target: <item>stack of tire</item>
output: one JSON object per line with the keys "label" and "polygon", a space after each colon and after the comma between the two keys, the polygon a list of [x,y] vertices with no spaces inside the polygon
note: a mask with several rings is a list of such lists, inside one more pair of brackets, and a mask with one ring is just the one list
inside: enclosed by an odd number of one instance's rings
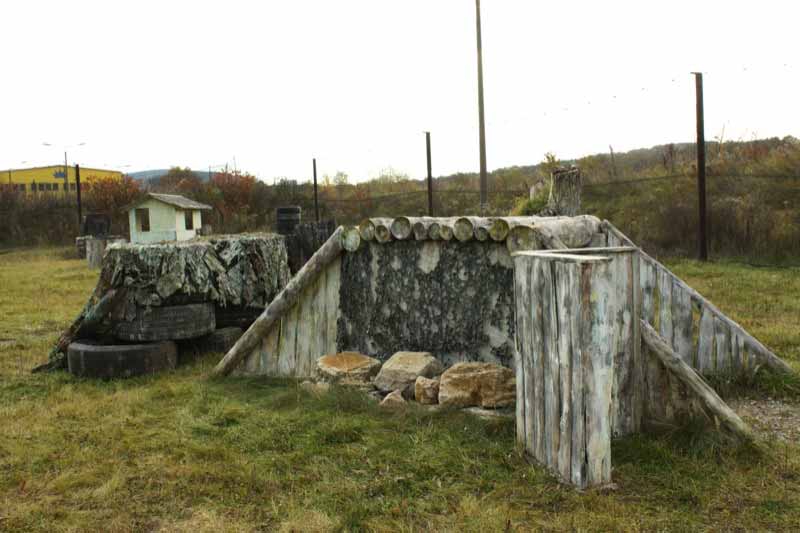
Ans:
{"label": "stack of tire", "polygon": [[77,376],[100,378],[124,378],[176,368],[178,361],[179,353],[188,348],[195,352],[200,349],[226,352],[242,334],[242,328],[232,327],[216,329],[215,310],[213,303],[192,303],[190,304],[159,307],[137,308],[133,321],[117,321],[112,328],[113,338],[110,342],[93,340],[80,340],[69,344],[67,357],[69,372]]}

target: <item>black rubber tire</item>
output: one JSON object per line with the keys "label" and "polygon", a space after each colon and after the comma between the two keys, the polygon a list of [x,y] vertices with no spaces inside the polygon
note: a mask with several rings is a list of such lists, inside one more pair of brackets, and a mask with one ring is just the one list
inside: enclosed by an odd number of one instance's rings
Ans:
{"label": "black rubber tire", "polygon": [[212,352],[226,353],[236,342],[243,334],[242,328],[236,327],[218,328],[213,332],[205,336],[187,341],[183,341],[179,343],[179,349],[182,359],[185,352],[205,353]]}
{"label": "black rubber tire", "polygon": [[71,343],[68,347],[67,356],[69,372],[76,376],[107,379],[118,378],[126,378],[175,368],[177,361],[177,348],[174,342],[169,341],[145,344],[101,345],[80,341]]}
{"label": "black rubber tire", "polygon": [[216,326],[214,305],[210,303],[202,303],[176,306],[142,308],[138,309],[136,318],[131,322],[123,321],[117,323],[114,329],[114,333],[117,338],[124,341],[156,341],[189,339],[201,337],[215,330]]}
{"label": "black rubber tire", "polygon": [[197,342],[203,351],[213,351],[225,353],[234,345],[243,334],[242,328],[236,327],[224,327],[216,330],[210,334],[197,340]]}
{"label": "black rubber tire", "polygon": [[238,327],[246,330],[258,317],[263,312],[264,308],[248,307],[216,307],[215,312],[217,328]]}

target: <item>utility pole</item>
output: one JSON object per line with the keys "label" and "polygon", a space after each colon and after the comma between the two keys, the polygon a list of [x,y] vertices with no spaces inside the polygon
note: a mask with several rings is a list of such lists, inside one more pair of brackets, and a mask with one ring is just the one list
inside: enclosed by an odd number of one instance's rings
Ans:
{"label": "utility pole", "polygon": [[426,139],[427,168],[427,178],[428,200],[428,215],[432,217],[433,215],[433,191],[432,174],[431,151],[431,146],[430,131],[425,131]]}
{"label": "utility pole", "polygon": [[75,167],[76,181],[76,197],[77,201],[78,223],[78,228],[79,234],[82,234],[82,213],[81,194],[80,171],[80,167],[76,163]]}
{"label": "utility pole", "polygon": [[697,150],[697,171],[699,215],[698,240],[698,258],[703,261],[708,260],[707,239],[706,185],[706,168],[704,126],[703,82],[702,73],[695,71],[696,99]]}
{"label": "utility pole", "polygon": [[477,45],[478,75],[478,96],[479,118],[480,169],[480,214],[485,215],[488,206],[487,191],[488,187],[487,178],[486,158],[485,135],[484,105],[483,84],[482,49],[481,29],[480,0],[476,0],[476,23]]}
{"label": "utility pole", "polygon": [[68,168],[67,155],[67,151],[65,151],[64,154],[64,171],[65,197],[66,197],[68,189]]}
{"label": "utility pole", "polygon": [[319,223],[320,221],[318,198],[317,172],[316,160],[317,159],[313,158],[313,175],[314,195],[315,217],[316,222]]}

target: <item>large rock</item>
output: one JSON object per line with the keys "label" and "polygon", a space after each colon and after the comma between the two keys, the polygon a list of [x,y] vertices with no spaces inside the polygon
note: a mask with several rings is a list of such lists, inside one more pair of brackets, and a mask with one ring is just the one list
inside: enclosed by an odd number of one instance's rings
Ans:
{"label": "large rock", "polygon": [[421,376],[416,379],[415,383],[414,398],[418,403],[431,405],[438,403],[439,387],[439,379],[432,379]]}
{"label": "large rock", "polygon": [[355,352],[342,352],[336,354],[323,356],[317,360],[317,373],[320,380],[345,385],[366,387],[371,386],[370,381],[378,372],[381,366],[380,360]]}
{"label": "large rock", "polygon": [[465,407],[476,406],[493,408],[514,405],[516,396],[515,387],[515,373],[510,369],[493,363],[471,362],[462,362],[454,365],[445,371],[440,377],[439,392],[439,403],[444,406],[457,407]]}
{"label": "large rock", "polygon": [[386,408],[395,408],[402,407],[407,403],[403,396],[402,391],[396,390],[387,395],[381,402],[379,406]]}
{"label": "large rock", "polygon": [[380,390],[387,391],[399,390],[410,396],[413,392],[414,383],[419,376],[430,378],[440,374],[443,369],[442,364],[428,352],[406,352],[402,351],[396,353],[388,360],[383,365],[374,381],[374,385]]}

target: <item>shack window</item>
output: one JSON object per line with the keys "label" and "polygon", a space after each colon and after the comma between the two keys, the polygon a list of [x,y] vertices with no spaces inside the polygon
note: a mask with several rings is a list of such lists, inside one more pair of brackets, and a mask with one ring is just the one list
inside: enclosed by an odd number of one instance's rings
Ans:
{"label": "shack window", "polygon": [[48,184],[40,183],[39,186],[38,190],[41,191],[45,191],[46,189],[46,185]]}
{"label": "shack window", "polygon": [[193,226],[193,213],[194,212],[186,210],[188,211],[184,211],[185,221],[185,228],[186,230],[190,230],[194,229]]}
{"label": "shack window", "polygon": [[135,209],[135,215],[138,222],[139,231],[144,232],[149,232],[150,230],[149,209],[145,208]]}

